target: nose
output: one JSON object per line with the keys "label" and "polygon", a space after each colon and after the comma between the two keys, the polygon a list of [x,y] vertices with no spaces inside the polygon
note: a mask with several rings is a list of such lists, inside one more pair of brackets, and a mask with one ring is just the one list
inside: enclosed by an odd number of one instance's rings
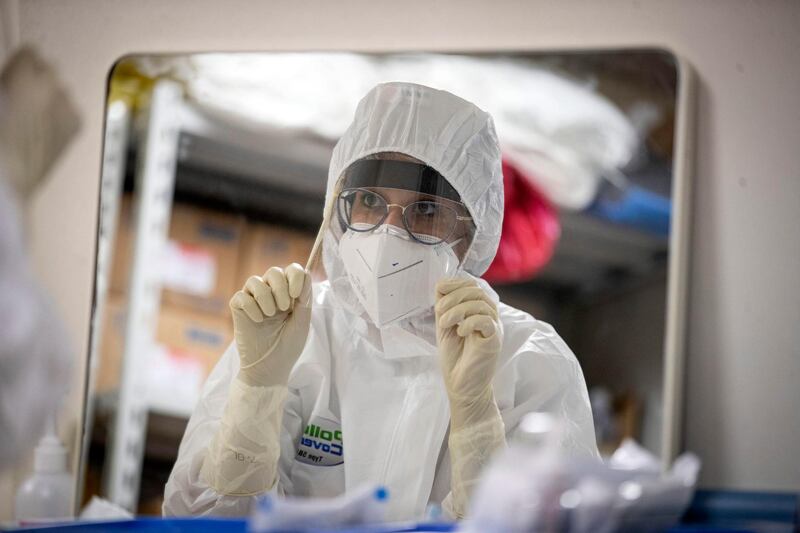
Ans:
{"label": "nose", "polygon": [[384,219],[384,224],[388,224],[400,228],[404,228],[402,213],[402,207],[395,205],[388,206],[389,212],[385,220]]}

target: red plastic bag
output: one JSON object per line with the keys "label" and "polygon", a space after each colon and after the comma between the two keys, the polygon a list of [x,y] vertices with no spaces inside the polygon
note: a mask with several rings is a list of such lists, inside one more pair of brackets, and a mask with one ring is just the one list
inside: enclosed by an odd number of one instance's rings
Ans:
{"label": "red plastic bag", "polygon": [[504,160],[502,164],[505,196],[504,205],[504,217],[501,238],[496,257],[483,277],[489,282],[500,283],[508,283],[526,281],[530,279],[550,261],[560,234],[560,225],[556,210],[543,194],[519,171],[508,162]]}

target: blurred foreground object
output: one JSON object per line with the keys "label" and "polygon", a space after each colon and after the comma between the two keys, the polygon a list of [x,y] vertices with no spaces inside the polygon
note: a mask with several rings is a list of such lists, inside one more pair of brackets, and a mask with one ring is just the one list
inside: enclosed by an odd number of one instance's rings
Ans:
{"label": "blurred foreground object", "polygon": [[35,450],[33,474],[22,483],[18,490],[15,505],[15,518],[22,525],[56,520],[61,521],[70,520],[73,515],[73,480],[67,469],[67,451],[57,436],[54,413],[48,415],[48,426],[44,435]]}
{"label": "blurred foreground object", "polygon": [[690,452],[677,458],[670,471],[662,475],[660,460],[631,440],[626,440],[606,463],[591,459],[565,456],[560,450],[559,442],[563,424],[545,413],[532,413],[522,421],[518,438],[506,451],[495,458],[476,492],[467,521],[462,524],[461,532],[502,531],[509,533],[543,531],[583,532],[662,531],[676,524],[691,501],[701,461]]}
{"label": "blurred foreground object", "polygon": [[65,89],[54,71],[33,48],[23,47],[13,54],[0,74],[0,154],[9,180],[20,196],[24,200],[48,172],[54,162],[78,130],[80,123],[79,117]]}
{"label": "blurred foreground object", "polygon": [[268,495],[260,499],[250,518],[249,531],[257,533],[262,532],[290,531],[294,532],[328,530],[357,526],[376,525],[385,521],[386,503],[390,496],[384,487],[365,486],[334,498],[327,499],[317,498],[280,498],[274,495]]}
{"label": "blurred foreground object", "polygon": [[32,49],[22,49],[13,55],[0,74],[0,436],[0,470],[15,464],[43,432],[47,415],[54,413],[67,388],[70,364],[67,340],[60,322],[53,311],[52,302],[41,289],[28,263],[20,212],[28,195],[37,185],[78,128],[78,118],[51,68]]}
{"label": "blurred foreground object", "polygon": [[133,515],[125,509],[107,500],[94,495],[88,504],[82,510],[80,516],[80,521],[96,521],[123,520],[132,519]]}

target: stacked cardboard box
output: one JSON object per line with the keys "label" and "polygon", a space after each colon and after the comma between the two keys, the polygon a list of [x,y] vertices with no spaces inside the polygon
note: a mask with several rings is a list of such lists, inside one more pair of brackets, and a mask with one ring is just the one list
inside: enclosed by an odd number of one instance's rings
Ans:
{"label": "stacked cardboard box", "polygon": [[[230,319],[162,305],[159,316],[155,339],[158,353],[145,355],[148,359],[148,377],[169,375],[177,379],[171,383],[178,390],[198,388],[232,340],[232,331]],[[97,392],[113,391],[119,386],[127,316],[127,300],[123,295],[113,294],[106,302],[99,353],[101,358],[96,387]],[[184,384],[180,374],[176,374],[175,369],[185,369]],[[160,369],[162,363],[167,363],[167,367]]]}
{"label": "stacked cardboard box", "polygon": [[263,275],[269,267],[277,266],[282,268],[292,263],[298,263],[305,268],[314,240],[313,235],[295,230],[274,225],[252,224],[247,227],[244,238],[238,278],[238,285],[242,286],[250,275]]}
{"label": "stacked cardboard box", "polygon": [[229,300],[239,284],[236,278],[239,266],[242,240],[246,225],[244,217],[179,204],[175,204],[172,211],[167,257],[163,259],[163,282],[162,304],[222,316],[227,314]]}
{"label": "stacked cardboard box", "polygon": [[[238,283],[236,279],[241,251],[242,238],[246,224],[243,217],[182,204],[174,204],[172,211],[167,247],[163,257],[153,258],[162,277],[162,303],[218,315],[226,313],[228,301]],[[130,274],[134,228],[133,213],[130,197],[126,196],[121,204],[110,285],[112,294],[127,294]]]}

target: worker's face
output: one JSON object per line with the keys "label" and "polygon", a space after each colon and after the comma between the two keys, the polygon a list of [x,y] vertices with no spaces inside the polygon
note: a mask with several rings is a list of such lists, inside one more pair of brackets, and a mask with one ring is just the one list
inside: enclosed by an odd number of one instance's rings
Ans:
{"label": "worker's face", "polygon": [[364,225],[387,224],[411,233],[413,237],[424,242],[430,237],[449,243],[455,243],[453,249],[460,261],[464,257],[474,233],[474,226],[464,205],[445,198],[401,189],[381,187],[363,187],[348,192],[350,198],[349,203],[350,223]]}

